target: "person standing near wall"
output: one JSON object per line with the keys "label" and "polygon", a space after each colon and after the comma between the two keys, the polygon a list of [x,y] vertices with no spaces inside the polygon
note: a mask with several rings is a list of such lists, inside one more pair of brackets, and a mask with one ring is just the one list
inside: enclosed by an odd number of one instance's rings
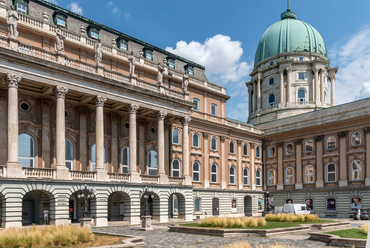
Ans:
{"label": "person standing near wall", "polygon": [[44,218],[44,224],[47,225],[49,224],[49,212],[46,207],[44,211],[43,210]]}

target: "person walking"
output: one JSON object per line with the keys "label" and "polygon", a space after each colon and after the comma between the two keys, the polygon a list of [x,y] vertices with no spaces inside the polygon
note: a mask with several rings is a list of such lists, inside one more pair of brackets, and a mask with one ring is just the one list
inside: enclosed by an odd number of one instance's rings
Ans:
{"label": "person walking", "polygon": [[357,220],[360,221],[361,212],[360,208],[358,208],[357,215]]}
{"label": "person walking", "polygon": [[44,211],[43,210],[44,218],[44,224],[47,225],[49,224],[49,212],[46,207]]}

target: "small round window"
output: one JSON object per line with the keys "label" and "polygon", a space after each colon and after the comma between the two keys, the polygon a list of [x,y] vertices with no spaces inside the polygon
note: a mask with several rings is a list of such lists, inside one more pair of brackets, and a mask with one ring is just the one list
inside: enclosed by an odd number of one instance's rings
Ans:
{"label": "small round window", "polygon": [[126,129],[129,129],[129,123],[127,121],[124,125]]}
{"label": "small round window", "polygon": [[30,108],[29,104],[25,102],[21,102],[20,105],[20,109],[23,111],[29,111],[30,109]]}
{"label": "small round window", "polygon": [[65,118],[68,118],[70,116],[68,111],[65,111]]}
{"label": "small round window", "polygon": [[150,130],[152,134],[155,134],[156,132],[156,128],[155,127],[151,127]]}
{"label": "small round window", "polygon": [[270,66],[274,65],[274,62],[272,61],[268,64],[270,64]]}
{"label": "small round window", "polygon": [[304,59],[303,55],[302,57],[301,55],[299,58],[299,61],[303,61]]}

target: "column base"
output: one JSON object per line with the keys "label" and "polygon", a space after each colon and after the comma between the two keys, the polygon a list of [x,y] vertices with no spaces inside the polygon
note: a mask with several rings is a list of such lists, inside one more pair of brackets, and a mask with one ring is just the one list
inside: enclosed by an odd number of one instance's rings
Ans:
{"label": "column base", "polygon": [[6,173],[7,173],[7,177],[14,178],[25,178],[25,175],[23,173],[22,166],[17,162],[7,162]]}
{"label": "column base", "polygon": [[130,182],[137,183],[141,183],[141,178],[139,173],[137,172],[130,172]]}
{"label": "column base", "polygon": [[221,183],[221,189],[226,189],[227,187],[227,183],[223,181]]}
{"label": "column base", "polygon": [[56,165],[56,179],[66,180],[70,180],[70,173],[68,168],[64,165]]}
{"label": "column base", "polygon": [[185,176],[184,183],[184,185],[192,185],[192,178],[189,176]]}
{"label": "column base", "polygon": [[159,183],[162,184],[168,184],[169,180],[168,181],[168,176],[164,174],[160,174],[159,177]]}
{"label": "column base", "polygon": [[251,187],[252,190],[256,190],[256,184],[252,184]]}
{"label": "column base", "polygon": [[109,179],[108,180],[108,175],[106,171],[103,169],[101,170],[97,170],[96,173],[96,180],[99,181],[108,181]]}
{"label": "column base", "polygon": [[295,189],[303,189],[303,184],[301,182],[297,182],[295,185]]}
{"label": "column base", "polygon": [[277,190],[283,190],[284,189],[284,185],[282,183],[278,183],[277,186]]}
{"label": "column base", "polygon": [[365,186],[370,186],[370,177],[367,177],[365,180]]}
{"label": "column base", "polygon": [[318,188],[324,188],[324,184],[323,180],[317,180],[316,183],[315,187]]}
{"label": "column base", "polygon": [[51,219],[50,224],[57,226],[62,225],[68,225],[70,223],[68,219],[60,219],[54,220],[56,219],[52,220]]}
{"label": "column base", "polygon": [[204,185],[205,190],[206,189],[210,187],[210,184],[209,180],[205,180],[203,181]]}
{"label": "column base", "polygon": [[81,228],[82,227],[86,227],[85,226],[89,228],[90,230],[91,228],[91,220],[93,219],[89,218],[85,218],[83,217],[79,219],[80,223]]}
{"label": "column base", "polygon": [[108,226],[108,222],[107,218],[103,217],[104,218],[100,217],[98,218],[96,218],[95,221],[96,227],[103,227]]}
{"label": "column base", "polygon": [[142,228],[141,226],[140,230],[147,231],[153,230],[153,228],[151,226],[151,216],[149,215],[145,216],[143,216],[141,217],[142,223]]}
{"label": "column base", "polygon": [[20,221],[18,222],[2,222],[2,228],[22,228],[22,222]]}
{"label": "column base", "polygon": [[348,187],[348,180],[346,179],[340,179],[339,182],[339,187]]}
{"label": "column base", "polygon": [[135,75],[131,75],[130,77],[130,81],[131,85],[136,86],[137,86],[137,79]]}

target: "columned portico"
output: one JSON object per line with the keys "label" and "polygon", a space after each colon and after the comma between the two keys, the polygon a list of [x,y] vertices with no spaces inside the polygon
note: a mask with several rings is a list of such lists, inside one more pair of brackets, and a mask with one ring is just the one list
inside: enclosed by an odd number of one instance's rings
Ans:
{"label": "columned portico", "polygon": [[136,115],[138,108],[139,110],[139,105],[135,104],[131,104],[129,108],[130,117],[129,118],[129,171],[131,179],[131,182],[140,182],[140,178],[139,173],[138,173],[136,168],[137,164],[137,158],[136,160],[137,152],[137,140]]}
{"label": "columned portico", "polygon": [[185,117],[181,120],[183,128],[183,133],[182,131],[183,136],[182,143],[182,149],[183,149],[182,154],[183,160],[182,158],[183,170],[183,176],[185,179],[185,185],[191,185],[192,181],[190,176],[189,175],[189,135],[188,126],[191,119],[188,115],[187,117]]}
{"label": "columned portico", "polygon": [[102,96],[96,96],[95,100],[96,108],[96,167],[95,169],[97,173],[97,180],[99,181],[103,181],[107,180],[107,174],[105,170],[104,169],[104,112],[103,114],[104,103],[106,102],[107,98]]}
{"label": "columned portico", "polygon": [[160,183],[166,183],[168,182],[168,178],[165,172],[164,163],[165,165],[165,152],[164,148],[165,144],[164,139],[164,120],[167,115],[167,112],[160,110],[162,111],[159,111],[157,116],[158,118],[158,131],[157,129],[158,136],[157,140],[158,144],[158,174],[160,178]]}

